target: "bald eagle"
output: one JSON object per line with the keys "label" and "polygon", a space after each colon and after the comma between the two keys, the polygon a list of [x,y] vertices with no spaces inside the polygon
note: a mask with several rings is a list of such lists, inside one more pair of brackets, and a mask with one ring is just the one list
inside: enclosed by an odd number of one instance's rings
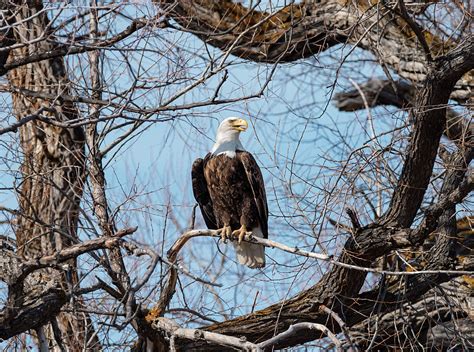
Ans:
{"label": "bald eagle", "polygon": [[247,120],[231,117],[221,121],[217,131],[216,141],[212,149],[203,159],[199,158],[192,164],[192,183],[194,196],[197,201],[206,224],[209,229],[221,229],[221,237],[224,241],[228,238],[235,238],[239,240],[234,243],[238,262],[251,268],[261,268],[265,266],[264,246],[260,245],[241,242],[247,231],[251,231],[254,236],[268,238],[268,210],[263,178],[260,169],[252,155],[244,149],[239,139],[240,133],[248,128]]}

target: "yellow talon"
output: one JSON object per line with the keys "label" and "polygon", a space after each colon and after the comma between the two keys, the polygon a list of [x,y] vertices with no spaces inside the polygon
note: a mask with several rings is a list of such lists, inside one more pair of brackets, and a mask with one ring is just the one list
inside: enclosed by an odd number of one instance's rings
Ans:
{"label": "yellow talon", "polygon": [[229,226],[224,226],[221,230],[221,239],[225,244],[227,241],[227,239],[230,239],[232,232],[231,227]]}
{"label": "yellow talon", "polygon": [[244,238],[247,232],[247,229],[245,225],[241,225],[241,228],[232,232],[232,235],[238,238],[238,243],[240,244]]}

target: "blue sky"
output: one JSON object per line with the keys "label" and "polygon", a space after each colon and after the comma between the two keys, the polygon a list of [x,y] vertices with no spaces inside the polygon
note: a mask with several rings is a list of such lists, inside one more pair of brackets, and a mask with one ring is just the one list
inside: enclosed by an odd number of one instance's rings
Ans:
{"label": "blue sky", "polygon": [[[354,113],[339,113],[330,101],[331,88],[325,88],[334,81],[333,69],[337,63],[330,64],[332,53],[325,53],[318,59],[309,59],[297,64],[280,65],[268,89],[262,98],[222,107],[213,107],[194,110],[170,123],[156,123],[112,160],[107,171],[109,188],[114,195],[114,190],[133,185],[142,193],[152,192],[134,207],[139,214],[147,201],[152,203],[157,216],[150,216],[147,228],[141,226],[136,237],[159,248],[165,238],[164,249],[169,248],[181,231],[169,221],[163,238],[165,205],[169,202],[177,222],[184,228],[189,222],[193,201],[190,180],[190,167],[195,158],[204,156],[212,145],[215,131],[220,120],[229,116],[241,116],[250,120],[251,128],[241,136],[244,146],[257,157],[266,181],[271,214],[270,219],[270,235],[272,239],[311,250],[317,242],[312,234],[323,232],[324,249],[334,251],[344,240],[345,236],[337,231],[327,234],[326,227],[319,229],[325,219],[323,212],[325,197],[323,190],[337,178],[337,173],[321,170],[320,165],[333,166],[326,158],[339,156],[345,147],[330,145],[333,133],[350,134],[348,141],[355,150],[368,139],[363,129],[364,113],[360,113],[359,121],[353,119]],[[238,315],[248,312],[258,291],[257,309],[290,296],[314,284],[325,270],[325,264],[288,255],[278,250],[268,250],[268,267],[263,271],[253,271],[235,264],[233,250],[221,246],[228,260],[216,281],[224,286],[216,293],[229,305],[224,307],[227,314]],[[183,263],[194,273],[200,273],[211,281],[215,274],[212,267],[206,269],[205,263],[212,259],[215,268],[220,263],[222,254],[217,251],[214,238],[194,239],[182,252]],[[223,94],[227,97],[248,94],[259,87],[255,83],[271,69],[268,65],[247,63],[231,57],[236,64],[229,71],[230,78]],[[184,291],[188,304],[201,307],[205,313],[215,316],[215,300],[212,292],[199,284],[189,284]],[[179,307],[184,304],[183,294],[178,292],[172,306]],[[341,215],[340,207],[327,210],[333,218]],[[133,216],[124,215],[125,223],[134,224]],[[199,48],[202,43],[194,38],[186,39]],[[294,195],[293,199],[287,198],[289,184]],[[235,310],[234,303],[238,296],[239,307]],[[352,199],[348,198],[346,205],[351,205]],[[118,196],[118,204],[124,200]],[[199,90],[194,97],[199,99]]]}
{"label": "blue sky", "polygon": [[[328,217],[346,222],[342,209],[346,206],[356,206],[364,223],[371,218],[370,208],[349,188],[350,179],[340,178],[341,164],[355,149],[366,146],[368,157],[377,147],[371,143],[366,112],[339,113],[331,101],[331,94],[351,86],[348,77],[361,83],[368,78],[381,76],[381,70],[374,66],[370,55],[355,49],[349,60],[364,58],[366,62],[339,64],[349,48],[339,47],[312,58],[278,66],[263,97],[227,105],[203,107],[168,115],[174,117],[172,121],[160,122],[161,115],[154,116],[158,121],[148,123],[138,137],[127,142],[120,150],[111,152],[106,158],[107,193],[119,227],[140,226],[132,240],[148,245],[161,254],[165,253],[182,231],[188,227],[194,202],[190,182],[190,167],[195,158],[204,156],[211,147],[219,121],[229,116],[240,116],[250,121],[250,129],[240,137],[244,146],[256,156],[264,175],[271,216],[269,220],[270,237],[277,241],[307,249],[334,254],[347,236],[327,224]],[[267,250],[267,267],[263,270],[252,270],[236,265],[231,245],[217,247],[217,241],[210,238],[194,239],[182,252],[182,264],[194,274],[223,285],[219,288],[210,288],[183,277],[172,307],[190,306],[215,319],[222,319],[223,315],[234,316],[249,312],[257,294],[256,309],[281,300],[313,285],[327,269],[327,264],[290,255],[274,249]],[[151,84],[152,88],[133,95],[133,103],[146,108],[155,107],[181,87],[197,78],[207,64],[206,55],[217,58],[222,54],[219,50],[205,47],[202,41],[188,34],[160,30],[155,33],[139,33],[120,45],[132,49],[127,58],[144,84]],[[229,77],[221,91],[221,98],[236,98],[257,92],[272,70],[272,65],[249,63],[230,56],[228,71]],[[130,69],[117,51],[108,51],[103,66],[110,94],[128,89],[131,83]],[[87,94],[83,86],[87,86],[87,55],[68,57],[71,80],[77,84],[77,92]],[[388,108],[378,108],[374,124],[377,134],[404,123],[401,115]],[[202,100],[211,94],[223,72],[178,100],[178,104]],[[160,276],[167,268],[158,269],[142,295],[149,305],[157,298]],[[130,258],[127,262],[133,277],[140,277],[145,264],[142,259]],[[158,89],[159,81],[170,72],[177,77],[182,76],[185,82]],[[0,189],[0,204],[15,208],[15,200],[10,191]],[[131,16],[153,14],[153,7],[131,7],[126,8]],[[6,173],[3,165],[0,187],[10,187],[14,175]],[[93,263],[86,257],[82,261],[84,274],[93,282],[95,272],[87,272]],[[15,143],[17,135],[2,136],[1,155],[5,155],[8,142]],[[13,120],[7,108],[0,112],[2,127]],[[120,130],[105,138],[104,147],[120,134]],[[92,216],[87,194],[82,208]],[[2,106],[9,106],[9,98],[1,93]],[[375,192],[368,180],[361,180],[370,192]],[[127,26],[126,20],[118,19],[115,24],[119,27]],[[354,170],[359,166],[357,160],[349,164]],[[390,142],[390,137],[380,139],[382,144]],[[3,232],[11,235],[9,228],[2,226]],[[335,192],[330,192],[337,181],[339,185]],[[85,239],[90,235],[85,231],[80,234]],[[204,226],[199,216],[197,225]],[[105,109],[104,115],[111,113],[111,109]],[[12,168],[19,168],[15,161]],[[157,47],[161,53],[153,52]]]}

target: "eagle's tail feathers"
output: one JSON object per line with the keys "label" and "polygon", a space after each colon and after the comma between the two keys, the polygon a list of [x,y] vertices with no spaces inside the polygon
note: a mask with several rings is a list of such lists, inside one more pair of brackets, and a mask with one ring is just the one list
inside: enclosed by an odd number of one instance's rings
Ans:
{"label": "eagle's tail feathers", "polygon": [[[265,247],[261,245],[246,243],[243,242],[239,244],[236,242],[234,242],[235,247],[237,256],[237,259],[240,264],[248,266],[250,268],[263,268],[265,265]],[[263,237],[263,234],[259,226],[251,230],[254,236]]]}

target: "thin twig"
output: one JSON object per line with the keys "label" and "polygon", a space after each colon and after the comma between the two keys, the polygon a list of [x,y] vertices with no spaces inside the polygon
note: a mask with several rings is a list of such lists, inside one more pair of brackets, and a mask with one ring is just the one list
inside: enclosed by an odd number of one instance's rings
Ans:
{"label": "thin twig", "polygon": [[339,325],[342,331],[347,342],[353,351],[356,352],[358,351],[357,347],[353,344],[351,337],[345,323],[339,315],[335,312],[326,306],[325,305],[321,305],[319,309],[330,315]]}
{"label": "thin twig", "polygon": [[102,237],[76,244],[50,255],[46,255],[36,259],[28,260],[22,263],[20,267],[22,272],[18,279],[20,280],[33,271],[45,267],[58,264],[67,261],[67,260],[76,258],[81,255],[98,249],[109,248],[113,248],[119,245],[122,240],[122,237],[129,235],[135,232],[137,228],[127,228],[118,232],[112,237]]}

